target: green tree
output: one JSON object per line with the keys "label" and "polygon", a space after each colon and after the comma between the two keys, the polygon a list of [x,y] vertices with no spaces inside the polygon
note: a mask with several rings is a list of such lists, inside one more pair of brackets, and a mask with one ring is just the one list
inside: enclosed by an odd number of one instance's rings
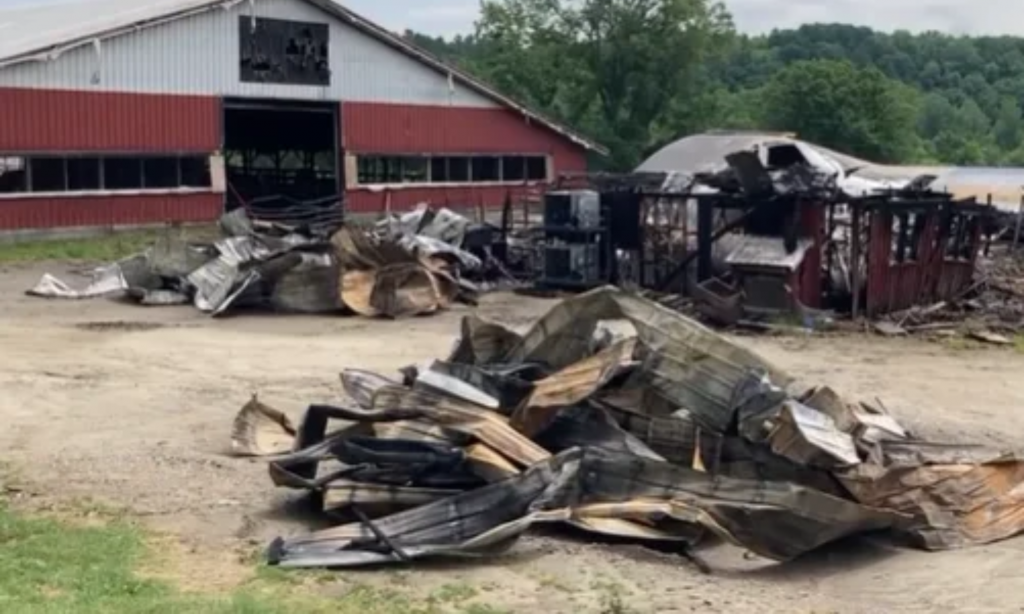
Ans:
{"label": "green tree", "polygon": [[1011,98],[1003,98],[997,118],[993,128],[993,136],[996,144],[1004,151],[1009,152],[1015,150],[1021,145],[1024,128],[1024,120],[1022,120],[1021,110],[1017,102]]}
{"label": "green tree", "polygon": [[914,121],[917,115],[915,95],[904,86],[887,78],[876,68],[858,68],[848,61],[813,60],[794,63],[776,74],[766,87],[764,99],[764,122],[768,128],[796,132],[804,139],[869,159],[886,162],[903,160],[914,147]]}
{"label": "green tree", "polygon": [[704,62],[732,39],[733,26],[721,3],[703,0],[484,0],[476,35],[483,44],[491,44],[496,51],[482,66],[509,90],[520,90],[531,99],[556,110],[559,116],[585,128],[612,149],[611,166],[627,170],[639,163],[641,154],[654,140],[676,97],[701,94],[701,68]]}

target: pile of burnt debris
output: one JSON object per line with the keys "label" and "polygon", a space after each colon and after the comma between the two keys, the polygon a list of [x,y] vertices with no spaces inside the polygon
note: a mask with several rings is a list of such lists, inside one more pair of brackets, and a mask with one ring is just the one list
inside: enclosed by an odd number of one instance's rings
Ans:
{"label": "pile of burnt debris", "polygon": [[400,317],[433,313],[456,301],[475,302],[481,283],[501,275],[500,266],[490,254],[491,230],[451,211],[421,206],[411,213],[386,218],[369,230],[341,225],[295,226],[251,220],[242,208],[221,217],[222,238],[212,242],[191,242],[169,233],[144,252],[97,269],[87,287],[77,290],[48,273],[28,294],[39,297],[76,299],[115,295],[127,297],[144,306],[192,304],[199,310],[217,316],[248,307],[295,313],[354,313],[366,316]]}
{"label": "pile of burnt debris", "polygon": [[806,388],[756,355],[678,313],[618,288],[602,287],[563,301],[522,334],[472,316],[464,319],[460,338],[447,359],[405,369],[395,379],[355,369],[340,374],[352,407],[312,405],[298,426],[254,397],[235,419],[232,440],[237,455],[266,458],[274,485],[309,492],[339,525],[302,536],[275,540],[268,550],[269,562],[286,567],[353,567],[441,556],[494,556],[535,524],[556,523],[677,552],[709,571],[694,546],[717,537],[769,560],[786,561],[847,536],[881,531],[908,545],[939,551],[1009,538],[1024,529],[1019,493],[1024,483],[1024,463],[1014,455],[972,446],[938,444],[916,439],[879,405],[849,402],[827,387]]}

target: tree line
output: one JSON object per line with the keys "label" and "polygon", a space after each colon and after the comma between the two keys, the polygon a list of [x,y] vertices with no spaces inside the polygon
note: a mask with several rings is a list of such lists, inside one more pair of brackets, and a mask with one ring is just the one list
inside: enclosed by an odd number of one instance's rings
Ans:
{"label": "tree line", "polygon": [[838,24],[814,24],[752,37],[737,32],[725,4],[708,0],[485,0],[474,33],[447,39],[406,31],[409,40],[495,85],[498,89],[577,129],[609,147],[613,154],[600,163],[615,170],[629,170],[659,147],[683,135],[710,129],[759,129],[799,133],[801,138],[878,162],[899,163],[1024,166],[1024,38],[951,36],[939,33],[879,32],[869,28]]}

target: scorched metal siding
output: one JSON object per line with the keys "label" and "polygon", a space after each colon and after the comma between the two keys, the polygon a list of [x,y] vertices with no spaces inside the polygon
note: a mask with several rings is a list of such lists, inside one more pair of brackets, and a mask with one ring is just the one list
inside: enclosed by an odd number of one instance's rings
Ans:
{"label": "scorched metal siding", "polygon": [[193,194],[165,194],[82,196],[0,199],[0,231],[41,228],[106,227],[118,225],[140,225],[215,221],[223,209],[223,198],[221,194],[207,193]]}
{"label": "scorched metal siding", "polygon": [[23,152],[83,152],[92,151],[115,152],[211,152],[219,148],[220,139],[219,102],[216,98],[192,96],[172,96],[0,88],[0,154]]}
{"label": "scorched metal siding", "polygon": [[[459,84],[450,84],[447,76],[353,28],[303,0],[261,0],[255,3],[241,2],[227,10],[220,9],[147,28],[65,52],[53,61],[33,61],[0,69],[0,86],[62,89],[322,100],[344,100],[491,107],[499,106],[495,102]],[[245,83],[240,82],[238,18],[245,15],[330,24],[330,60],[332,79],[330,87]]]}

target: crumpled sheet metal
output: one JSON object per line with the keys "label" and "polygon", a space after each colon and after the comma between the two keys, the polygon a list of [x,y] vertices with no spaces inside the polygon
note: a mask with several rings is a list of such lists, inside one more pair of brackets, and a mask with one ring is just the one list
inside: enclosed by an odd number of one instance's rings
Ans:
{"label": "crumpled sheet metal", "polygon": [[461,333],[449,358],[449,362],[481,366],[486,366],[502,360],[511,354],[512,350],[522,342],[522,337],[516,333],[499,324],[486,321],[474,314],[463,318],[461,322]]}
{"label": "crumpled sheet metal", "polygon": [[344,227],[331,240],[340,264],[339,296],[341,303],[356,313],[368,317],[382,317],[397,318],[428,314],[448,308],[455,299],[459,290],[457,281],[439,264],[422,260],[399,244],[375,240],[363,233]]}
{"label": "crumpled sheet metal", "polygon": [[[354,567],[429,556],[479,554],[480,549],[506,545],[534,523],[583,519],[577,526],[586,527],[586,506],[618,504],[627,521],[645,514],[656,532],[661,522],[674,521],[700,527],[760,555],[777,560],[789,560],[829,542],[854,533],[889,528],[899,516],[793,485],[718,478],[664,462],[611,453],[603,450],[573,448],[531,468],[517,477],[377,520],[373,528],[387,538],[385,543],[366,525],[346,525],[287,540],[276,540],[269,551],[270,562],[288,567]],[[631,502],[640,504],[630,513]],[[594,518],[608,518],[606,511]],[[661,535],[655,533],[650,537],[660,541]],[[696,539],[698,531],[686,537]]]}
{"label": "crumpled sheet metal", "polygon": [[338,287],[340,270],[334,259],[329,254],[302,253],[300,262],[294,267],[284,272],[274,285],[270,297],[270,304],[276,311],[308,314],[327,313],[342,309]]}
{"label": "crumpled sheet metal", "polygon": [[44,274],[40,281],[31,289],[27,291],[27,295],[45,298],[80,299],[94,298],[114,294],[123,291],[128,287],[118,267],[112,267],[97,276],[84,288],[77,290],[61,280],[50,274]]}
{"label": "crumpled sheet metal", "polygon": [[105,266],[96,268],[91,274],[89,283],[84,288],[76,290],[65,282],[50,274],[44,274],[39,283],[25,293],[28,295],[45,298],[78,299],[86,299],[119,294],[131,288],[137,288],[145,290],[156,288],[155,276],[150,269],[146,254],[137,254]]}
{"label": "crumpled sheet metal", "polygon": [[831,416],[793,400],[784,402],[776,424],[768,439],[773,452],[800,464],[831,469],[850,467],[860,464],[861,460],[852,436],[839,430],[835,421]]}
{"label": "crumpled sheet metal", "polygon": [[507,418],[478,406],[443,395],[422,390],[415,390],[400,386],[390,386],[379,389],[374,396],[374,408],[381,410],[423,410],[426,418],[438,425],[473,436],[522,466],[531,466],[550,457],[548,452],[511,427]]}
{"label": "crumpled sheet metal", "polygon": [[254,395],[251,400],[241,409],[234,419],[231,440],[232,452],[237,455],[258,457],[282,454],[292,450],[297,432],[295,427],[287,415],[260,402]]}
{"label": "crumpled sheet metal", "polygon": [[883,442],[877,451],[879,464],[865,463],[837,476],[857,500],[867,505],[885,507],[912,516],[913,520],[901,529],[918,545],[929,550],[945,550],[998,541],[1024,533],[1024,459],[1014,454],[995,452],[976,446],[941,445],[918,442]]}
{"label": "crumpled sheet metal", "polygon": [[541,361],[558,370],[586,358],[598,322],[602,320],[627,319],[636,328],[639,341],[647,350],[647,355],[637,373],[636,385],[651,387],[678,407],[689,410],[700,424],[715,431],[724,432],[732,421],[731,402],[734,389],[751,370],[765,372],[778,386],[789,386],[792,378],[750,351],[731,343],[706,327],[654,302],[612,287],[604,287],[564,300],[534,324],[521,341],[505,358],[506,362]]}
{"label": "crumpled sheet metal", "polygon": [[532,437],[547,425],[559,409],[577,404],[593,395],[607,384],[627,365],[631,363],[636,345],[636,339],[624,339],[590,357],[568,366],[546,378],[536,382],[534,390],[524,403],[523,407],[513,415],[511,425],[525,435]]}
{"label": "crumpled sheet metal", "polygon": [[[404,370],[401,382],[360,370],[341,374],[345,390],[361,409],[311,406],[298,431],[294,452],[270,458],[274,483],[331,496],[329,508],[351,511],[361,522],[273,543],[269,560],[290,567],[372,565],[432,556],[486,556],[502,551],[534,523],[566,523],[596,533],[644,541],[674,542],[683,549],[713,535],[772,560],[785,561],[849,535],[882,530],[912,537],[928,549],[942,549],[1003,539],[1024,530],[1019,491],[1024,491],[1024,466],[1015,455],[999,455],[980,448],[919,443],[880,408],[849,403],[825,387],[794,395],[789,378],[752,354],[674,312],[616,289],[603,289],[561,303],[524,335],[474,318],[463,319],[462,337],[446,363]],[[639,334],[626,342],[593,344],[597,321],[617,318],[629,319]],[[328,418],[355,423],[328,435]],[[434,368],[472,389],[429,376]],[[525,397],[526,388],[505,387],[512,377],[532,387]]]}

